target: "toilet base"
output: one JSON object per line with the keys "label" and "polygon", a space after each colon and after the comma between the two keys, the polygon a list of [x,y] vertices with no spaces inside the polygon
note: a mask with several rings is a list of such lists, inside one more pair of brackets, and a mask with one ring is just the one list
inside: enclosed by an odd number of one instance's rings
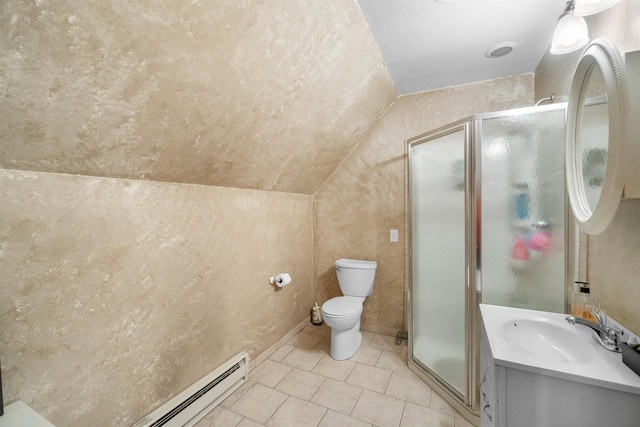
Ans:
{"label": "toilet base", "polygon": [[331,337],[330,356],[336,360],[343,360],[348,359],[356,353],[362,342],[362,335],[360,331],[360,320],[354,327],[344,330],[339,330],[335,328],[331,328]]}

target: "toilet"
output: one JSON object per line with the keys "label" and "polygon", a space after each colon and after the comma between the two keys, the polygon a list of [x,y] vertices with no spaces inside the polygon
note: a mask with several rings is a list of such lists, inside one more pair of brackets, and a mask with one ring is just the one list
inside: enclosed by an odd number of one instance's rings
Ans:
{"label": "toilet", "polygon": [[344,295],[330,299],[323,304],[321,310],[324,321],[331,329],[331,335],[330,354],[333,359],[338,360],[348,359],[356,353],[362,341],[362,335],[360,331],[360,319],[363,309],[363,304],[367,296],[371,295],[374,285],[374,281],[377,263],[373,261],[346,259],[340,259],[335,262],[336,273],[340,287]]}

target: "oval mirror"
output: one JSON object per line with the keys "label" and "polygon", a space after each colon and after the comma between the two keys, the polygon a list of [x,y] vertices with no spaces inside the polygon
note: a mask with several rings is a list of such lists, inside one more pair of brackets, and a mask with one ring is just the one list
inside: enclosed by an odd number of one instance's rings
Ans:
{"label": "oval mirror", "polygon": [[565,166],[570,204],[579,227],[588,234],[598,234],[605,230],[613,218],[618,207],[624,186],[624,158],[625,130],[627,123],[625,110],[627,91],[624,65],[617,48],[604,39],[597,39],[585,48],[576,68],[569,95],[568,110]]}

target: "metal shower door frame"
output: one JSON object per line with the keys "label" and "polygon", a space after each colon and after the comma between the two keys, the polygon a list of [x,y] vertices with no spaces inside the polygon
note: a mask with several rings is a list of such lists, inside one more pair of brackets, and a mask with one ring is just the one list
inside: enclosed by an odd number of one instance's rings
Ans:
{"label": "metal shower door frame", "polygon": [[[479,379],[480,375],[480,332],[481,320],[478,306],[482,301],[482,255],[480,245],[482,229],[477,225],[480,219],[478,210],[482,205],[481,183],[481,162],[482,124],[484,120],[561,110],[565,112],[564,119],[566,127],[566,103],[557,103],[474,115],[411,138],[406,141],[406,189],[407,264],[406,308],[408,338],[408,367],[430,386],[439,390],[439,394],[453,407],[471,422],[479,425],[480,405]],[[413,286],[412,282],[413,262],[412,181],[411,176],[412,148],[460,130],[464,130],[465,210],[465,358],[466,393],[463,395],[438,375],[413,356]],[[565,310],[570,290],[567,284],[572,283],[575,278],[577,234],[569,211],[565,190],[565,242]]]}

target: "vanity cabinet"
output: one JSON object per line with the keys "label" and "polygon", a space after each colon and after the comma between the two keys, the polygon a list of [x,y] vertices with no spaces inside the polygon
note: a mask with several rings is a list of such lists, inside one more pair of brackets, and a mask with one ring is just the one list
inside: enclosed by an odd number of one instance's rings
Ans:
{"label": "vanity cabinet", "polygon": [[494,427],[500,425],[497,419],[499,412],[499,401],[496,394],[496,380],[498,380],[499,372],[496,372],[496,366],[492,357],[490,348],[485,337],[481,337],[481,364],[480,387],[480,409],[481,427]]}
{"label": "vanity cabinet", "polygon": [[[481,371],[480,375],[481,427],[551,427],[555,426],[572,427],[602,427],[606,426],[627,427],[638,427],[640,423],[640,395],[599,386],[570,379],[559,373],[541,373],[527,365],[520,366],[516,363],[504,363],[494,358],[487,336],[487,333],[483,325],[481,340]],[[630,371],[629,375],[636,375]]]}

